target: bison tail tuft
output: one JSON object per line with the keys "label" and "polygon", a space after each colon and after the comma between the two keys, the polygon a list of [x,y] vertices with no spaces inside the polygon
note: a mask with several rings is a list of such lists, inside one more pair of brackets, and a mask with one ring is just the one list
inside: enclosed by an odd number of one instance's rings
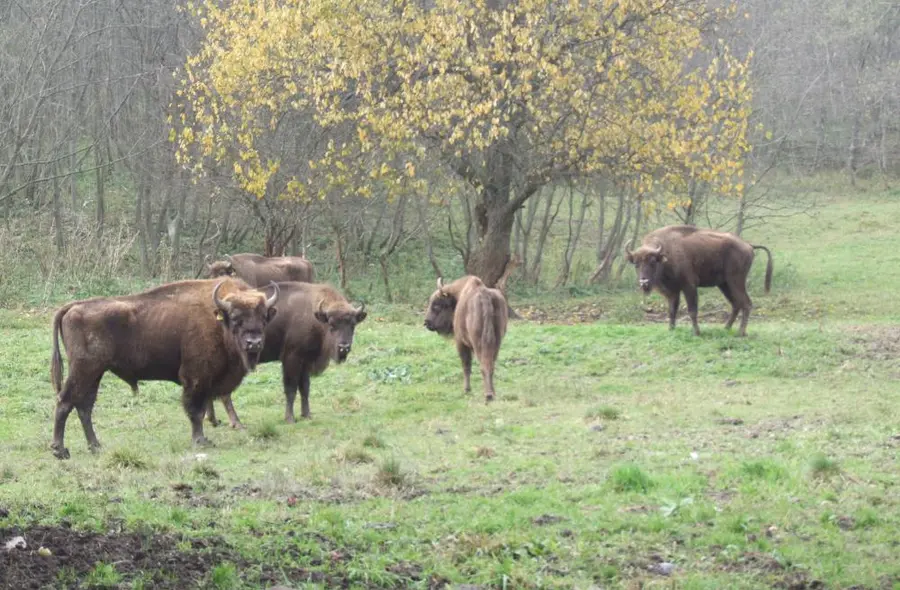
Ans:
{"label": "bison tail tuft", "polygon": [[63,370],[59,344],[59,337],[61,330],[61,323],[63,318],[72,306],[67,304],[55,314],[53,322],[53,341],[51,363],[51,382],[58,396],[62,389]]}
{"label": "bison tail tuft", "polygon": [[759,245],[751,246],[755,249],[760,249],[765,251],[768,259],[766,268],[765,277],[764,289],[767,294],[770,292],[772,280],[773,270],[773,259],[771,253],[767,247]]}

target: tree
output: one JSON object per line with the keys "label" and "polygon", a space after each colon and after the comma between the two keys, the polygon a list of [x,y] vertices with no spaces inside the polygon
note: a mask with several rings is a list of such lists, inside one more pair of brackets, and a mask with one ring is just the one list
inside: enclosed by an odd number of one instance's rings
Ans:
{"label": "tree", "polygon": [[[675,195],[694,179],[726,192],[740,192],[750,96],[747,61],[734,57],[722,41],[708,41],[703,33],[729,13],[694,0],[467,0],[234,0],[223,6],[208,0],[195,11],[207,35],[201,49],[188,60],[175,136],[183,160],[199,172],[206,162],[229,162],[240,187],[258,197],[320,198],[335,191],[371,194],[376,187],[393,196],[424,180],[414,170],[430,165],[445,167],[474,198],[477,243],[466,268],[493,286],[505,270],[516,211],[543,187],[581,177],[603,175],[629,179],[642,194],[657,186]],[[271,183],[290,154],[264,149],[282,119],[307,111],[325,136],[314,156],[292,169],[287,182]]]}

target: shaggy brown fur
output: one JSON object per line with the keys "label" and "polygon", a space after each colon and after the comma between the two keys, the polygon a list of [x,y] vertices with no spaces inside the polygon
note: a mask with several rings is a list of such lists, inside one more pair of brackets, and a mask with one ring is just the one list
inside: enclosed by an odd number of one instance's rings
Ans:
{"label": "shaggy brown fur", "polygon": [[762,249],[768,254],[768,261],[765,276],[765,293],[770,291],[773,268],[772,254],[765,246],[754,246],[732,234],[682,225],[662,227],[646,235],[640,248],[630,253],[626,244],[626,259],[636,266],[640,286],[647,294],[655,287],[669,302],[669,319],[670,329],[674,328],[680,300],[680,292],[684,292],[695,335],[699,335],[697,316],[698,298],[697,287],[718,287],[732,306],[732,312],[724,327],[730,329],[740,311],[742,315],[739,336],[745,336],[752,303],[746,289],[746,280],[754,258],[754,249]]}
{"label": "shaggy brown fur", "polygon": [[206,257],[207,271],[210,278],[214,278],[222,276],[236,276],[255,288],[265,287],[271,282],[294,281],[314,283],[314,269],[311,262],[303,256],[299,257],[266,257],[255,254],[245,254],[226,255],[226,260],[212,262],[210,257]]}
{"label": "shaggy brown fur", "polygon": [[[264,349],[260,357],[260,363],[280,361],[282,365],[283,380],[286,403],[285,410],[285,420],[289,423],[295,423],[294,402],[299,387],[301,398],[301,417],[310,418],[309,399],[310,377],[323,373],[332,360],[343,364],[351,350],[355,327],[365,319],[367,314],[363,306],[359,308],[353,307],[339,291],[330,285],[292,282],[277,283],[280,292],[277,316],[267,325]],[[231,403],[230,394],[221,398],[231,419],[231,427],[240,428],[240,423]],[[212,424],[218,424],[211,400],[207,416]]]}
{"label": "shaggy brown fur", "polygon": [[[101,446],[92,427],[92,412],[101,378],[108,370],[125,381],[136,391],[140,380],[160,380],[178,383],[183,387],[182,404],[191,422],[194,443],[205,444],[202,422],[208,399],[229,394],[238,386],[247,372],[253,370],[263,349],[265,326],[274,316],[277,293],[270,297],[235,279],[177,281],[135,295],[96,298],[69,303],[61,308],[54,317],[51,380],[57,395],[52,449],[58,458],[70,457],[64,443],[65,422],[73,408],[77,410],[89,446],[93,451]],[[59,345],[60,334],[65,347],[70,373],[64,384]]]}
{"label": "shaggy brown fur", "polygon": [[508,321],[508,306],[503,293],[497,289],[489,288],[476,276],[468,275],[444,286],[438,278],[438,288],[429,299],[424,325],[429,330],[447,336],[453,336],[462,362],[465,392],[470,392],[470,377],[473,351],[479,362],[484,382],[485,399],[490,402],[495,396],[493,377],[496,362],[502,340],[506,332]]}

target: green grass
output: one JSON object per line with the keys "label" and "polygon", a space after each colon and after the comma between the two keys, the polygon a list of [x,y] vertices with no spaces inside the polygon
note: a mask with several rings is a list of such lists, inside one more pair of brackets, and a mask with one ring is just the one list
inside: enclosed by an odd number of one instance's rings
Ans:
{"label": "green grass", "polygon": [[[900,194],[832,196],[816,217],[779,220],[749,233],[747,238],[773,248],[776,272],[772,295],[762,295],[757,267],[750,288],[756,305],[744,340],[723,329],[725,301],[713,290],[701,291],[701,336],[696,339],[683,319],[675,331],[644,319],[642,301],[661,312],[660,296],[606,291],[558,304],[558,309],[588,301],[607,310],[599,322],[575,324],[512,322],[495,376],[498,401],[484,404],[477,367],[470,396],[463,393],[461,369],[453,345],[421,328],[421,308],[377,307],[357,330],[352,356],[312,381],[312,420],[283,425],[280,366],[262,365],[233,395],[247,431],[206,427],[215,447],[193,449],[176,385],[144,382],[137,396],[111,374],[102,383],[93,421],[104,448],[91,455],[74,412],[66,436],[72,460],[59,462],[48,452],[54,397],[49,381],[50,313],[0,312],[0,509],[1,528],[66,524],[79,532],[118,530],[175,539],[187,555],[204,543],[226,543],[231,553],[208,567],[198,585],[217,588],[259,588],[261,571],[274,571],[290,587],[327,587],[327,575],[355,587],[425,588],[442,581],[496,588],[678,587],[687,589],[796,587],[818,581],[829,587],[889,588],[900,583],[900,501],[897,462],[900,359],[900,255],[893,245],[900,222]],[[84,584],[153,588],[152,572],[128,572],[99,556],[91,572],[59,571],[59,586]],[[671,577],[654,573],[660,561],[676,565]],[[537,297],[527,305],[556,305]]]}

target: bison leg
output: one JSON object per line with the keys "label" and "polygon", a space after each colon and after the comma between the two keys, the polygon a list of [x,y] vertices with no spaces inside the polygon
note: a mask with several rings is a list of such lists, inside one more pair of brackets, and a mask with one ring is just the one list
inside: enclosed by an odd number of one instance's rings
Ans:
{"label": "bison leg", "polygon": [[471,390],[470,381],[472,361],[472,349],[458,342],[457,347],[459,356],[461,360],[464,378],[464,392],[468,394]]}
{"label": "bison leg", "polygon": [[294,404],[296,397],[298,386],[297,380],[293,376],[289,376],[284,365],[283,366],[283,381],[285,400],[285,412],[284,416],[286,422],[292,424],[296,422],[294,412]]}
{"label": "bison leg", "polygon": [[206,410],[206,417],[210,424],[214,427],[218,427],[221,423],[221,421],[217,419],[215,412],[214,404],[214,400],[210,399],[207,403]]}
{"label": "bison leg", "polygon": [[732,311],[725,325],[725,330],[730,330],[735,320],[740,309],[735,303],[735,300],[727,283],[718,286],[720,290],[732,306]]}
{"label": "bison leg", "polygon": [[75,404],[89,448],[93,452],[97,452],[101,445],[95,433],[92,422],[92,411],[96,400],[99,384],[99,380],[92,384],[90,390],[85,393]]}
{"label": "bison leg", "polygon": [[668,299],[669,305],[669,329],[673,330],[675,327],[677,316],[678,309],[680,305],[680,291],[676,291],[675,293],[671,295]]}
{"label": "bison leg", "polygon": [[[220,398],[220,399],[228,414],[231,426],[234,429],[243,429],[245,428],[237,415],[232,402],[231,394],[226,394]],[[213,405],[211,400],[210,407]]]}
{"label": "bison leg", "polygon": [[183,407],[188,416],[191,423],[192,431],[192,441],[195,445],[199,445],[203,446],[212,444],[204,435],[203,428],[203,420],[208,408],[212,404],[212,399],[199,392],[192,391],[185,387],[182,396],[182,401]]}
{"label": "bison leg", "polygon": [[65,428],[68,417],[75,405],[69,401],[74,384],[71,377],[65,381],[64,387],[61,392],[56,406],[54,423],[53,440],[51,447],[54,456],[60,459],[70,459],[70,454],[64,443]]}
{"label": "bison leg", "polygon": [[700,332],[698,322],[698,297],[697,288],[692,286],[686,286],[683,290],[693,328],[694,334],[699,336]]}
{"label": "bison leg", "polygon": [[487,355],[486,355],[479,359],[484,386],[485,402],[491,402],[495,396],[493,377],[495,365],[495,357],[487,358]]}
{"label": "bison leg", "polygon": [[300,374],[300,381],[299,385],[301,398],[301,418],[309,419],[311,416],[309,403],[310,381],[310,376],[308,372],[305,371]]}

